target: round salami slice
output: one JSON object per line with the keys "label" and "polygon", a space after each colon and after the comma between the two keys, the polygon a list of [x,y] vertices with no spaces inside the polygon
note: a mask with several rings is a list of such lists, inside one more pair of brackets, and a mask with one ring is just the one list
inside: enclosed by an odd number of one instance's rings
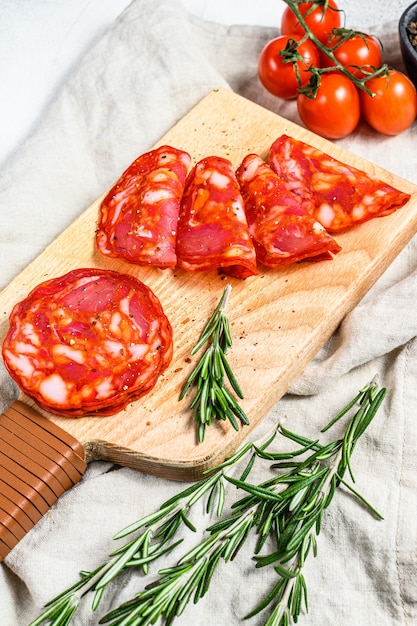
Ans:
{"label": "round salami slice", "polygon": [[179,266],[188,271],[209,271],[221,268],[224,273],[240,278],[245,278],[257,274],[256,257],[253,243],[250,237],[241,194],[234,170],[229,160],[212,155],[198,162],[188,176],[181,205],[177,238],[177,254]]}
{"label": "round salami slice", "polygon": [[266,266],[275,267],[303,260],[316,260],[331,259],[342,247],[329,235],[323,227],[303,206],[302,200],[292,193],[287,184],[255,153],[246,156],[237,170],[236,175],[241,188],[250,234],[253,239],[258,260]]}
{"label": "round salami slice", "polygon": [[135,277],[113,271],[84,268],[74,270],[62,276],[42,283],[30,292],[26,298],[14,306],[10,316],[10,327],[3,343],[2,352],[6,368],[19,387],[41,407],[49,412],[66,417],[79,417],[89,415],[112,415],[151,390],[170,363],[173,350],[172,329],[159,301],[152,291]]}
{"label": "round salami slice", "polygon": [[103,200],[100,207],[96,243],[99,250],[104,255],[122,258],[128,262],[140,265],[149,265],[162,268],[172,268],[176,266],[176,236],[180,203],[191,158],[187,152],[165,145],[140,156],[129,166]]}
{"label": "round salami slice", "polygon": [[286,135],[282,135],[270,146],[269,163],[272,169],[285,180],[293,193],[310,205],[310,213],[331,233],[339,232],[376,217],[383,217],[402,207],[411,196],[399,190],[361,170],[343,163],[314,147]]}

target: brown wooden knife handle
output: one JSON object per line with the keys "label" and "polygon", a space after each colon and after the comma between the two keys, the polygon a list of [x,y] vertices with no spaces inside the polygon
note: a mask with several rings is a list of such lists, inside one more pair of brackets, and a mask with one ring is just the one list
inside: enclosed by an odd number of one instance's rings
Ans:
{"label": "brown wooden knife handle", "polygon": [[83,445],[53,422],[42,416],[21,401],[17,401],[0,416],[0,562],[51,507],[64,492],[79,482],[87,467]]}

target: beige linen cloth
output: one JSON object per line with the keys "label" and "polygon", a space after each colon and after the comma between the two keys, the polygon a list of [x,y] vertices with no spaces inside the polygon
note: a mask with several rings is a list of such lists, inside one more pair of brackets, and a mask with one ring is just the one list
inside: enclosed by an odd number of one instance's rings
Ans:
{"label": "beige linen cloth", "polygon": [[[264,92],[256,76],[257,57],[264,44],[277,33],[271,28],[216,25],[190,16],[176,0],[135,0],[82,61],[35,130],[0,173],[0,278],[2,288],[44,249],[46,245],[109,186],[132,160],[145,151],[215,86],[225,86],[297,122],[295,103],[281,102]],[[287,416],[289,428],[316,439],[322,426],[376,374],[388,391],[383,407],[355,450],[352,461],[358,488],[385,517],[379,522],[344,489],[340,489],[326,513],[318,543],[318,556],[307,560],[305,573],[309,594],[309,612],[298,622],[306,626],[338,625],[343,626],[411,626],[417,623],[417,314],[417,241],[415,237],[351,314],[253,435],[267,431],[279,416]],[[111,537],[118,530],[150,512],[184,486],[102,462],[91,463],[81,482],[64,495],[0,565],[0,622],[2,626],[25,626],[39,614],[44,603],[77,580],[79,570],[96,568],[114,547]],[[196,605],[190,605],[176,623],[182,626],[264,625],[265,613],[244,622],[244,617],[272,587],[277,577],[270,567],[255,571],[249,549],[243,549],[234,562],[220,565],[208,594]],[[394,139],[378,135],[363,126],[339,144],[417,184],[417,125]],[[95,615],[90,612],[91,597],[87,595],[72,622],[75,626],[95,625],[103,614],[135,595],[149,580],[134,569],[112,583]],[[395,23],[376,28],[384,44],[386,60],[399,67],[399,51]],[[3,407],[12,401],[16,390],[2,370],[0,384]],[[198,507],[194,518],[202,530],[209,523]],[[266,479],[264,466],[254,470],[252,482]],[[201,536],[184,531],[186,547]],[[151,577],[174,557],[169,556],[152,569]]]}

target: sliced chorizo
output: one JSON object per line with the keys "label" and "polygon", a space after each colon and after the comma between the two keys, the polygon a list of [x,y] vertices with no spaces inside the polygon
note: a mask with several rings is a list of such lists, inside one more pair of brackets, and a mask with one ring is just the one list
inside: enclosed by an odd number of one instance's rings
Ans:
{"label": "sliced chorizo", "polygon": [[314,147],[286,135],[282,135],[270,146],[269,163],[273,170],[286,181],[292,192],[310,206],[310,213],[331,233],[343,231],[373,218],[386,216],[403,206],[409,200],[410,195],[396,189],[385,182],[352,166],[343,163]]}
{"label": "sliced chorizo", "polygon": [[178,227],[177,244],[178,265],[188,271],[207,271],[220,269],[225,273],[240,278],[245,278],[257,274],[256,257],[253,243],[250,237],[241,194],[233,167],[229,160],[214,155],[203,159],[197,163],[188,175],[181,205]]}
{"label": "sliced chorizo", "polygon": [[152,389],[171,361],[173,349],[171,326],[157,297],[147,286],[133,276],[107,270],[83,268],[74,270],[62,276],[45,281],[33,289],[25,299],[15,305],[10,316],[10,325],[2,347],[3,358],[7,369],[22,391],[38,403],[46,411],[66,417],[81,417],[87,415],[109,415],[117,412]]}
{"label": "sliced chorizo", "polygon": [[250,154],[244,158],[236,173],[243,197],[250,234],[254,242],[258,260],[265,266],[275,267],[303,260],[320,260],[330,258],[342,249],[335,240],[309,212],[303,205],[303,200],[292,194],[285,181],[281,178],[256,154]]}
{"label": "sliced chorizo", "polygon": [[179,209],[185,181],[192,160],[188,152],[165,145],[139,156],[126,170],[108,193],[100,205],[96,243],[99,250],[104,255],[121,258],[130,263],[141,265],[149,265],[161,268],[172,268],[176,266],[176,238]]}

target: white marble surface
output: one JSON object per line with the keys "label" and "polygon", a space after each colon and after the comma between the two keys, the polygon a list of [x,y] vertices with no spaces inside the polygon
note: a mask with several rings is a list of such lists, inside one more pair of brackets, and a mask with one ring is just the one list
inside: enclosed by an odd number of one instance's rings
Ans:
{"label": "white marble surface", "polygon": [[[29,133],[68,74],[83,54],[102,34],[131,0],[0,0],[0,167]],[[281,0],[181,0],[189,11],[207,20],[229,24],[254,24],[278,27],[285,3]],[[339,0],[338,6],[345,11],[347,26],[362,30],[387,21],[397,20],[411,0],[369,0]]]}

